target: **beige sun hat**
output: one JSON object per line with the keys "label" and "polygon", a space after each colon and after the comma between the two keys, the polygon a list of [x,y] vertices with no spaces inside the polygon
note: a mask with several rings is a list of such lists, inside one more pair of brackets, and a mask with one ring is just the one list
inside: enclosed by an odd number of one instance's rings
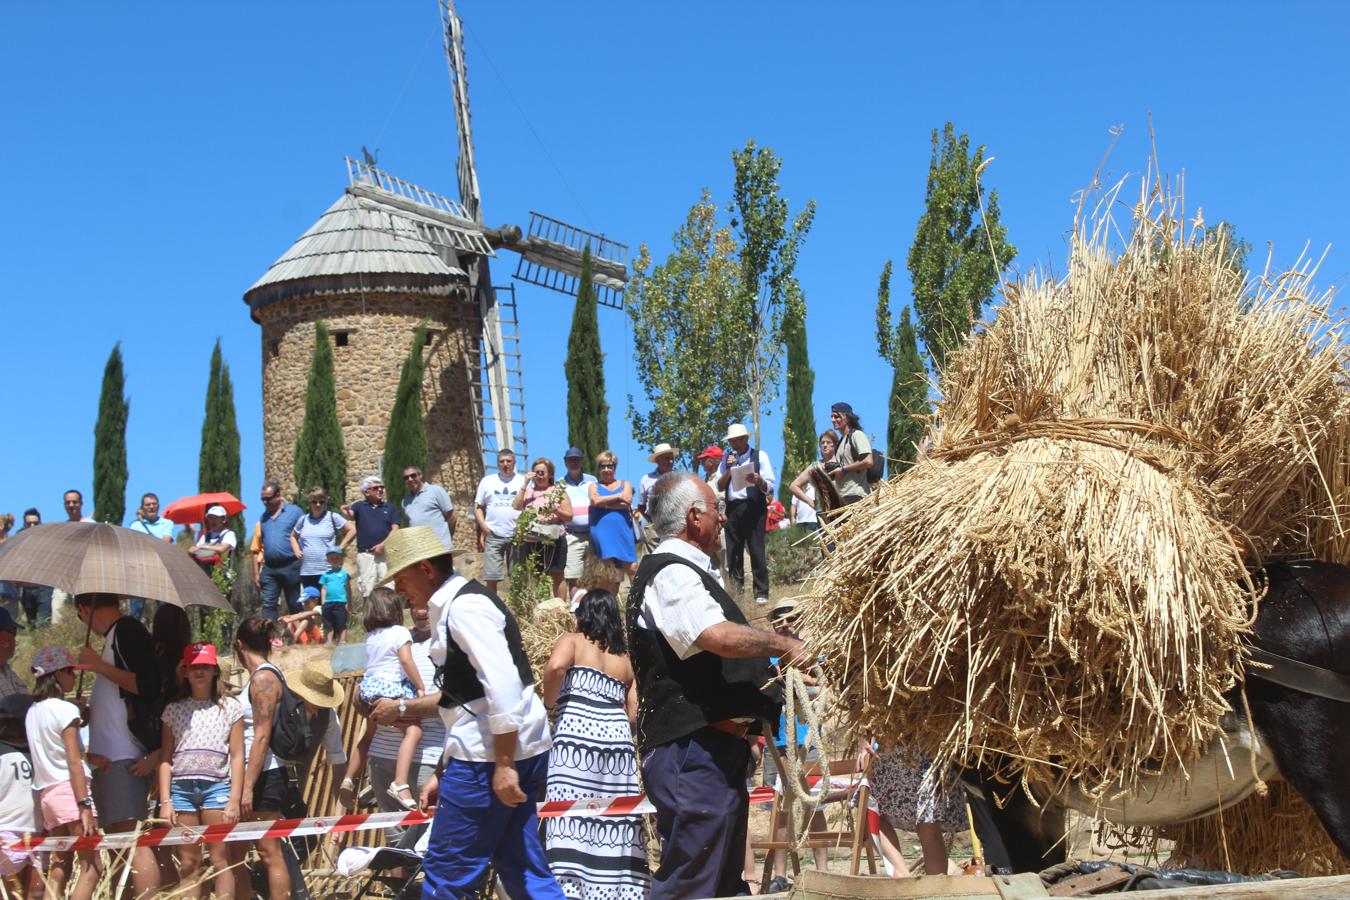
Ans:
{"label": "beige sun hat", "polygon": [[287,680],[287,686],[302,699],[318,707],[332,709],[341,706],[345,698],[345,690],[335,679],[330,663],[325,660],[313,660],[305,664],[299,671],[298,675]]}
{"label": "beige sun hat", "polygon": [[376,583],[377,588],[391,583],[397,574],[409,566],[421,561],[444,555],[450,552],[444,545],[433,529],[427,526],[410,526],[394,532],[387,537],[384,543],[386,562],[388,567],[387,574]]}
{"label": "beige sun hat", "polygon": [[668,443],[663,442],[656,445],[649,456],[648,461],[654,463],[662,456],[667,455],[677,455],[680,451],[672,446]]}
{"label": "beige sun hat", "polygon": [[736,423],[729,427],[724,439],[729,441],[733,438],[749,438],[751,435],[743,423]]}

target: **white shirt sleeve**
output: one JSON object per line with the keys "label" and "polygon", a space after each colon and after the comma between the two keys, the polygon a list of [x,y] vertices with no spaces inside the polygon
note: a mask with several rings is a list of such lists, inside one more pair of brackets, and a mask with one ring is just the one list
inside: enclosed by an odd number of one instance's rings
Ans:
{"label": "white shirt sleeve", "polygon": [[458,597],[447,613],[450,635],[468,657],[484,687],[489,729],[493,735],[521,731],[525,723],[526,712],[534,692],[525,690],[517,671],[504,635],[505,617],[485,595],[474,593],[466,593]]}
{"label": "white shirt sleeve", "polygon": [[766,484],[765,495],[772,500],[776,487],[776,477],[768,454],[761,450],[760,452],[760,469],[759,474]]}
{"label": "white shirt sleeve", "polygon": [[343,747],[341,729],[337,712],[333,709],[328,717],[328,724],[322,739],[323,745],[326,752],[326,757],[328,765],[341,765],[347,762],[348,758]]}
{"label": "white shirt sleeve", "polygon": [[663,635],[680,659],[686,659],[703,650],[697,644],[698,637],[708,627],[726,621],[725,616],[697,573],[685,565],[674,564],[664,567],[650,582],[643,601],[643,613],[649,624]]}

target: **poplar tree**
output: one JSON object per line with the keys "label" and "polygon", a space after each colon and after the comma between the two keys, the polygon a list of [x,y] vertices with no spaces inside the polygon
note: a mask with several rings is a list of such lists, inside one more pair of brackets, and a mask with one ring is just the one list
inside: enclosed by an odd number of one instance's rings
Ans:
{"label": "poplar tree", "polygon": [[925,205],[908,258],[919,335],[936,372],[943,370],[948,354],[962,345],[992,296],[1001,272],[1016,255],[1016,248],[1006,241],[1006,229],[1001,225],[997,191],[989,193],[983,218],[980,212],[981,187],[978,175],[985,162],[983,145],[970,153],[968,134],[955,135],[953,124],[948,121],[939,137],[937,129],[932,132],[932,153],[926,186]]}
{"label": "poplar tree", "polygon": [[409,352],[403,364],[386,435],[382,466],[382,476],[386,490],[386,501],[399,511],[407,489],[401,473],[410,465],[421,467],[427,466],[428,444],[422,406],[422,388],[425,371],[424,349],[427,343],[427,327],[420,324],[415,331]]}
{"label": "poplar tree", "polygon": [[809,360],[805,315],[806,308],[803,300],[800,315],[796,315],[786,325],[786,410],[783,426],[784,457],[778,480],[778,499],[789,509],[792,498],[789,487],[794,477],[814,460],[816,453],[816,424],[813,406],[814,373]]}
{"label": "poplar tree", "polygon": [[597,301],[592,272],[592,259],[589,244],[583,250],[578,289],[564,367],[568,387],[567,400],[568,432],[569,445],[577,447],[582,451],[584,460],[593,461],[598,454],[609,447],[607,423],[609,409],[605,396],[603,362],[598,325]]}
{"label": "poplar tree", "polygon": [[295,450],[293,474],[301,498],[313,485],[323,486],[334,506],[344,502],[347,476],[347,460],[336,406],[334,360],[331,339],[326,325],[320,320],[315,328],[315,341],[307,387],[304,418]]}
{"label": "poplar tree", "polygon": [[890,307],[890,284],[893,268],[889,259],[884,266],[879,285],[876,312],[876,336],[879,356],[893,367],[893,379],[888,405],[889,416],[887,434],[887,475],[893,477],[912,467],[918,442],[923,438],[925,426],[919,417],[929,415],[928,389],[923,361],[917,345],[917,340],[908,305],[903,309],[898,322],[892,327]]}
{"label": "poplar tree", "polygon": [[94,507],[93,518],[98,521],[121,525],[125,514],[125,494],[128,477],[126,450],[126,428],[129,412],[129,400],[124,396],[125,383],[123,362],[119,342],[114,345],[105,367],[94,435],[95,439],[93,465]]}

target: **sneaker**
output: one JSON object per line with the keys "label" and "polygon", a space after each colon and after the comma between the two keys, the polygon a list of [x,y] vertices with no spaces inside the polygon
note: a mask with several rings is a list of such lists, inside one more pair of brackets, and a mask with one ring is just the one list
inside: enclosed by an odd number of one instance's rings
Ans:
{"label": "sneaker", "polygon": [[768,598],[764,596],[759,596],[755,598],[756,605],[767,605],[768,601]]}

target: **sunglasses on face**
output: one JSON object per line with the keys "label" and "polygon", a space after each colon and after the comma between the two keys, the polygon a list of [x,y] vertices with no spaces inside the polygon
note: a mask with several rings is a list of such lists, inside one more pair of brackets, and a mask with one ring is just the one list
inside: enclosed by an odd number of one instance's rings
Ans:
{"label": "sunglasses on face", "polygon": [[409,474],[405,474],[402,478],[406,481],[413,481],[418,480],[422,477],[416,473],[411,473]]}
{"label": "sunglasses on face", "polygon": [[311,500],[309,505],[316,506],[322,506],[327,505],[327,500]]}
{"label": "sunglasses on face", "polygon": [[603,463],[598,465],[600,469],[612,469],[616,468],[616,464],[610,463]]}

